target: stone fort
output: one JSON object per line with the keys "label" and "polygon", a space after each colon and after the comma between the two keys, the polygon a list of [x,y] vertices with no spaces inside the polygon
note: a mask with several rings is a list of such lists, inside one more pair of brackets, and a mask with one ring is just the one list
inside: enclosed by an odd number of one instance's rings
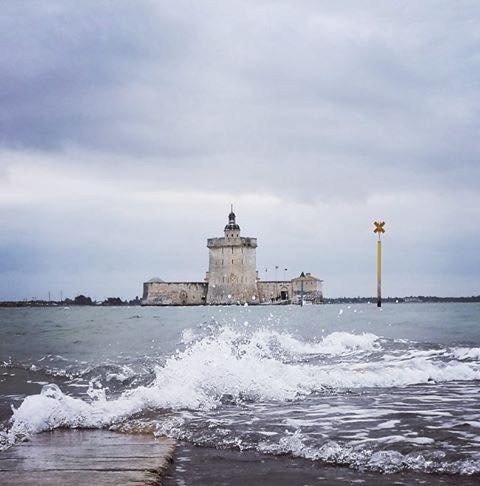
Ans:
{"label": "stone fort", "polygon": [[165,305],[244,304],[291,303],[299,302],[302,292],[306,302],[319,303],[323,302],[322,287],[322,281],[309,273],[303,273],[298,277],[288,280],[261,281],[256,268],[256,254],[257,242],[256,238],[240,236],[240,227],[236,221],[236,216],[232,207],[227,224],[224,229],[224,236],[220,237],[207,239],[207,246],[209,250],[209,265],[204,282],[166,282],[158,278],[154,278],[144,283],[142,305]]}

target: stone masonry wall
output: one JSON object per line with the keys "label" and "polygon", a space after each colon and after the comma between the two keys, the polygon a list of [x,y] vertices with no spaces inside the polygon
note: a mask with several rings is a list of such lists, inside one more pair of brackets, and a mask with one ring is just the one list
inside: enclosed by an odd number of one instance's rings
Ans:
{"label": "stone masonry wall", "polygon": [[207,304],[258,303],[258,297],[256,263],[256,239],[252,238],[237,237],[208,239],[209,257],[208,285]]}
{"label": "stone masonry wall", "polygon": [[145,282],[142,305],[198,305],[205,304],[207,291],[207,283],[201,282]]}
{"label": "stone masonry wall", "polygon": [[270,302],[278,300],[281,300],[282,292],[287,292],[287,300],[290,300],[292,297],[292,285],[290,281],[259,281],[257,285],[261,304],[262,302]]}

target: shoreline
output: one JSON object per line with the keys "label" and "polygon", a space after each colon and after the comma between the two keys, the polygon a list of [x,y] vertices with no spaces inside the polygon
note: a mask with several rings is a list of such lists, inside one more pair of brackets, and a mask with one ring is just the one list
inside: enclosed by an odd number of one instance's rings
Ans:
{"label": "shoreline", "polygon": [[[83,308],[99,308],[112,307],[114,308],[145,307],[178,308],[185,307],[240,307],[246,305],[237,303],[227,304],[170,304],[166,305],[154,304],[127,303],[123,304],[75,304],[68,302],[50,301],[0,301],[0,308],[62,308],[66,307]],[[472,296],[470,297],[428,297],[417,300],[403,297],[395,298],[388,297],[382,299],[382,304],[436,304],[459,303],[463,304],[480,303],[480,296]],[[376,298],[326,298],[322,303],[315,303],[305,302],[305,306],[344,305],[376,305]],[[282,306],[289,305],[300,306],[299,304],[283,301],[282,302],[249,304],[247,306]]]}
{"label": "shoreline", "polygon": [[387,473],[357,470],[345,466],[324,464],[312,460],[285,455],[269,455],[254,451],[242,451],[231,449],[217,449],[195,445],[179,441],[173,456],[173,461],[170,465],[163,480],[165,486],[190,485],[242,486],[246,485],[289,486],[304,486],[322,483],[334,486],[343,486],[347,484],[364,484],[370,486],[380,486],[391,484],[408,486],[413,485],[456,486],[460,483],[464,486],[478,485],[478,476],[434,474],[406,471]]}

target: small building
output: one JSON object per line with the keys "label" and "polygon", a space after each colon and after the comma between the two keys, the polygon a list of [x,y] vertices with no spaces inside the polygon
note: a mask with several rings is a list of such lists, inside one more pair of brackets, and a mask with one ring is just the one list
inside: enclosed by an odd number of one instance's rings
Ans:
{"label": "small building", "polygon": [[257,281],[261,303],[282,303],[286,302],[297,303],[300,301],[302,292],[302,280],[303,282],[303,289],[304,301],[315,303],[323,303],[322,281],[310,273],[303,274],[290,280],[278,281]]}
{"label": "small building", "polygon": [[303,274],[291,280],[275,281],[260,281],[256,267],[256,254],[257,242],[256,238],[240,236],[240,227],[236,221],[236,216],[232,207],[227,224],[224,229],[224,236],[220,237],[207,239],[207,247],[209,251],[209,265],[204,282],[166,282],[159,278],[153,278],[143,284],[143,294],[142,305],[172,305],[237,304],[286,303],[299,301],[303,288],[304,300],[319,303],[323,302],[322,281],[309,273]]}
{"label": "small building", "polygon": [[323,281],[308,272],[304,274],[303,273],[299,276],[291,280],[292,286],[292,292],[295,299],[299,299],[303,291],[305,301],[315,303],[323,303],[323,298],[322,283]]}

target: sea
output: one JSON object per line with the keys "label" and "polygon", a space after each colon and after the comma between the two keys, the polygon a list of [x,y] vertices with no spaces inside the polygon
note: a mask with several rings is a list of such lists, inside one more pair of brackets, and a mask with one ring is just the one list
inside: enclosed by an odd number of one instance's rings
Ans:
{"label": "sea", "polygon": [[86,307],[0,308],[0,449],[5,449],[41,432],[59,428],[102,428],[176,438],[179,444],[176,458],[168,473],[167,484],[317,484],[325,480],[327,484],[480,484],[480,303],[386,304],[380,309],[373,303],[352,305],[152,307]]}

